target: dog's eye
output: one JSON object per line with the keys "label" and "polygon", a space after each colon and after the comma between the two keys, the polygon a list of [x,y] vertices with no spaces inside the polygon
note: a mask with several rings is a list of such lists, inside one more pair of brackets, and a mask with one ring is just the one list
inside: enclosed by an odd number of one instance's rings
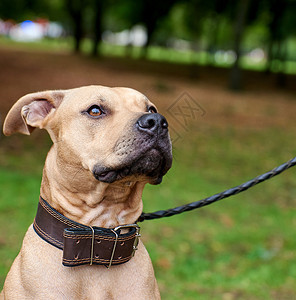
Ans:
{"label": "dog's eye", "polygon": [[103,113],[100,107],[96,105],[95,105],[91,107],[87,110],[87,112],[88,114],[93,117],[99,117]]}
{"label": "dog's eye", "polygon": [[155,107],[151,106],[148,108],[148,112],[151,113],[157,113],[157,111]]}

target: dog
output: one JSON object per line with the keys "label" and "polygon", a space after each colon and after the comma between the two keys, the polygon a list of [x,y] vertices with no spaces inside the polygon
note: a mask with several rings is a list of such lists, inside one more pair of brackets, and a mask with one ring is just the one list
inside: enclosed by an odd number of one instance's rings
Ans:
{"label": "dog", "polygon": [[[136,223],[142,212],[142,192],[146,183],[159,184],[172,165],[172,150],[167,121],[144,95],[130,88],[94,86],[87,86],[68,90],[46,91],[29,94],[19,99],[10,110],[5,120],[3,130],[5,135],[20,133],[29,135],[35,128],[46,129],[51,137],[53,144],[46,158],[40,190],[40,202],[35,220],[25,235],[21,249],[6,278],[0,299],[161,299],[150,257],[139,237],[139,229]],[[105,255],[101,260],[96,251]],[[128,254],[119,252],[121,247]],[[100,247],[101,240],[105,248]]]}

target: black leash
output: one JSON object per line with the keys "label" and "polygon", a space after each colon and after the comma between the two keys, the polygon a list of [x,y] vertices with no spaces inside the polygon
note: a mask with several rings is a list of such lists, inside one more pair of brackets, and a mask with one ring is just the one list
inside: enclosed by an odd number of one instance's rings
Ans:
{"label": "black leash", "polygon": [[287,162],[277,167],[270,171],[258,176],[255,178],[235,187],[226,190],[222,192],[195,202],[173,208],[174,209],[162,210],[151,213],[142,213],[138,221],[141,222],[145,220],[150,220],[177,215],[178,214],[205,206],[239,193],[244,191],[252,187],[273,177],[280,174],[290,168],[296,165],[296,156],[294,158]]}

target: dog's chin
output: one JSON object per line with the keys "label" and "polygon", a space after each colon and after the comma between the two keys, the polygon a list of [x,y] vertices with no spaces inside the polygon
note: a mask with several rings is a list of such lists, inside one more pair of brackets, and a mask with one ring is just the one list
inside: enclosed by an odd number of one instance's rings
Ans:
{"label": "dog's chin", "polygon": [[136,180],[143,180],[155,185],[162,183],[162,178],[167,172],[171,166],[172,161],[170,156],[166,156],[158,150],[152,149],[143,155],[139,157],[130,157],[123,167],[117,168],[107,168],[103,166],[96,165],[93,170],[93,174],[96,179],[102,182],[111,183],[125,179]]}

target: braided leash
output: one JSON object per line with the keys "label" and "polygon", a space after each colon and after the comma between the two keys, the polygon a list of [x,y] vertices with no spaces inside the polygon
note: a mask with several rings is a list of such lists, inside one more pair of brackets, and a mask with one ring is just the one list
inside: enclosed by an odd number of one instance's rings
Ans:
{"label": "braided leash", "polygon": [[280,174],[290,168],[296,165],[296,156],[294,158],[287,162],[277,167],[270,171],[258,176],[255,178],[235,187],[226,190],[222,192],[195,202],[173,208],[174,209],[162,210],[151,213],[142,213],[138,221],[141,222],[145,220],[159,219],[159,218],[172,216],[208,205],[223,199],[240,193],[252,187],[273,177]]}

